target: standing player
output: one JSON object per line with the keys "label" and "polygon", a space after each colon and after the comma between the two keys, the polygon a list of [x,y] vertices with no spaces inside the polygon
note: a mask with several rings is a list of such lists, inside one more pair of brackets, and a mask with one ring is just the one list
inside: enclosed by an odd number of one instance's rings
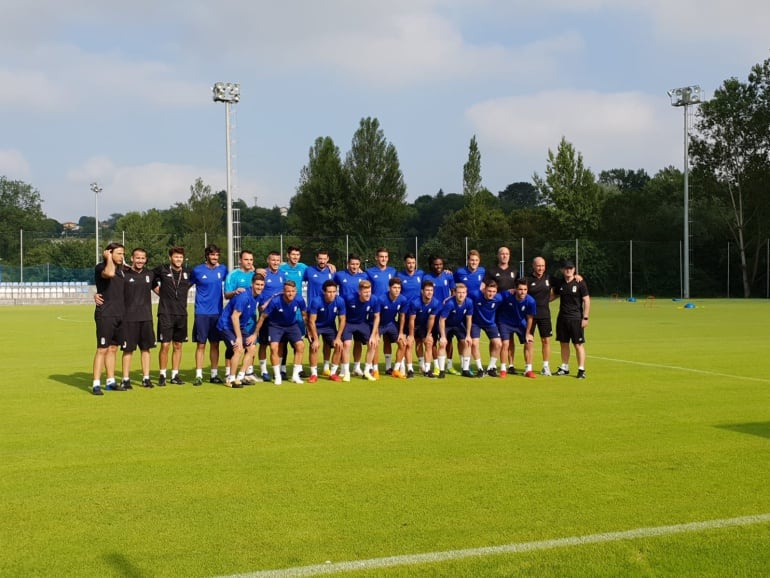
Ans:
{"label": "standing player", "polygon": [[247,291],[251,285],[251,281],[255,271],[254,266],[254,257],[252,252],[244,249],[240,253],[240,263],[239,268],[232,270],[227,276],[225,280],[224,295],[226,299],[231,299],[239,293]]}
{"label": "standing player", "polygon": [[515,283],[517,276],[517,271],[509,265],[511,253],[508,247],[503,246],[498,249],[497,256],[497,265],[487,269],[486,274],[485,282],[492,280],[496,281],[498,293],[502,294],[515,288]]}
{"label": "standing player", "polygon": [[357,295],[345,301],[346,313],[346,322],[342,337],[344,346],[342,356],[342,381],[350,382],[350,371],[349,367],[351,346],[354,340],[360,347],[365,343],[367,347],[365,368],[361,376],[370,381],[378,379],[372,374],[372,363],[379,341],[379,330],[380,304],[378,299],[372,295],[371,282],[367,279],[359,282]]}
{"label": "standing player", "polygon": [[[402,282],[402,295],[411,303],[415,300],[421,298],[422,284],[424,273],[422,270],[417,268],[417,263],[415,255],[411,253],[407,253],[404,257],[404,269],[396,273]],[[407,366],[407,377],[410,378],[414,377],[414,372],[412,364],[413,352],[414,345],[412,340],[407,340],[407,345],[405,355]]]}
{"label": "standing player", "polygon": [[443,377],[443,366],[444,362],[441,358],[446,356],[446,348],[453,338],[457,339],[459,352],[461,356],[462,376],[471,377],[470,370],[471,348],[472,342],[470,331],[472,325],[473,307],[473,301],[467,297],[467,286],[461,282],[456,284],[454,297],[444,304],[438,317],[439,333],[439,367],[441,371],[439,378]]}
{"label": "standing player", "polygon": [[279,386],[282,382],[281,367],[281,345],[284,341],[294,346],[294,367],[291,382],[299,384],[304,383],[300,376],[304,351],[304,342],[297,318],[297,310],[301,311],[306,319],[306,305],[304,300],[298,293],[296,285],[293,281],[284,281],[282,294],[276,294],[265,307],[263,313],[259,318],[256,329],[257,333],[264,326],[268,326],[268,337],[271,353],[271,361],[274,373],[274,383]]}
{"label": "standing player", "polygon": [[[324,362],[324,374],[328,375],[332,381],[341,381],[341,377],[335,374],[340,362],[343,346],[342,334],[346,323],[346,306],[344,300],[337,295],[337,287],[333,280],[327,280],[324,284],[322,297],[317,297],[308,306],[308,334],[310,341],[310,350],[309,361],[311,374],[308,380],[309,384],[317,382],[318,376],[317,362],[319,350],[322,349]],[[333,365],[329,367],[329,359],[331,355]]]}
{"label": "standing player", "polygon": [[528,283],[528,294],[536,300],[536,312],[534,320],[533,335],[536,328],[540,336],[542,352],[543,366],[540,374],[546,376],[551,376],[550,365],[551,344],[550,340],[553,334],[552,318],[549,304],[552,299],[552,280],[546,273],[546,260],[539,256],[533,259],[532,266],[532,274],[526,278]]}
{"label": "standing player", "polygon": [[172,371],[170,383],[180,385],[185,383],[181,378],[179,372],[182,356],[182,346],[188,339],[188,325],[187,298],[190,285],[190,271],[183,266],[184,262],[185,251],[183,247],[175,246],[169,250],[170,263],[159,266],[153,271],[153,284],[155,293],[159,295],[157,338],[160,343],[159,356],[159,375],[158,386],[165,386],[169,351],[172,345]]}
{"label": "standing player", "polygon": [[515,293],[507,292],[503,295],[503,302],[498,313],[498,326],[500,330],[502,342],[500,377],[506,377],[506,363],[510,364],[511,373],[515,375],[514,362],[515,347],[514,334],[518,339],[520,344],[524,345],[525,371],[524,375],[528,378],[535,378],[536,376],[532,369],[533,343],[533,327],[537,306],[533,297],[527,294],[528,284],[526,278],[519,278],[517,282]]}
{"label": "standing player", "polygon": [[[229,362],[229,372],[225,383],[227,387],[236,388],[241,388],[244,384],[251,385],[260,381],[253,375],[248,376],[245,374],[248,367],[252,365],[256,347],[256,317],[260,301],[260,295],[264,287],[264,277],[260,274],[253,274],[250,290],[239,293],[229,301],[218,319],[217,327],[231,351]],[[242,370],[238,371],[240,361]]]}
{"label": "standing player", "polygon": [[[265,278],[265,288],[263,292],[265,302],[281,292],[285,281],[282,274],[279,269],[281,262],[281,257],[279,251],[270,251],[266,258],[267,268],[258,270]],[[270,381],[270,376],[267,370],[267,351],[268,347],[272,348],[269,337],[269,321],[266,321],[261,327],[257,337],[259,345],[258,353],[262,378],[265,381]],[[295,295],[296,293],[296,283],[295,285]]]}
{"label": "standing player", "polygon": [[[434,281],[434,296],[442,306],[450,299],[453,294],[455,286],[455,282],[452,273],[444,269],[444,261],[442,257],[434,255],[429,256],[429,264],[430,270],[422,279]],[[433,349],[434,371],[434,375],[438,376],[442,370],[439,366],[438,353],[439,343],[439,330],[438,323],[435,323],[433,329],[434,351]],[[450,373],[454,374],[458,373],[452,367],[452,347],[450,342],[445,352],[449,362]]]}
{"label": "standing player", "polygon": [[[284,280],[289,280],[294,281],[299,295],[305,299],[306,304],[309,304],[309,299],[303,291],[303,285],[304,273],[308,266],[300,261],[301,255],[301,251],[299,247],[295,246],[289,246],[286,252],[286,262],[279,264],[279,270]],[[307,336],[307,330],[302,315],[298,310],[298,322],[300,326],[300,330],[303,336]],[[287,355],[285,346],[284,344],[282,362],[282,373],[285,374],[286,370],[286,359]]]}
{"label": "standing player", "polygon": [[381,247],[376,250],[375,259],[375,265],[366,270],[366,274],[372,285],[372,294],[380,299],[384,298],[388,293],[390,288],[389,282],[397,275],[395,268],[388,265],[389,259],[389,253],[386,247]]}
{"label": "standing player", "polygon": [[206,342],[210,343],[209,357],[211,366],[210,373],[210,383],[220,384],[224,383],[218,375],[219,347],[220,335],[217,326],[223,307],[223,285],[228,274],[227,267],[219,263],[220,255],[220,250],[218,246],[211,244],[204,249],[205,258],[204,263],[198,265],[192,269],[190,283],[196,287],[195,302],[195,314],[193,328],[193,339],[196,344],[195,360],[196,364],[196,373],[193,385],[200,386],[203,382],[203,363],[205,354]]}
{"label": "standing player", "polygon": [[130,370],[133,353],[138,347],[140,351],[140,362],[142,373],[142,386],[146,388],[154,387],[150,378],[150,349],[155,347],[156,343],[153,327],[151,292],[153,284],[153,274],[146,269],[147,255],[145,249],[137,248],[132,250],[131,266],[124,269],[125,275],[125,306],[123,355],[122,359],[123,379],[122,385],[130,390]]}
{"label": "standing player", "polygon": [[326,281],[332,280],[335,272],[329,263],[329,254],[327,250],[323,249],[319,249],[316,253],[316,265],[307,266],[303,275],[303,280],[306,284],[307,288],[307,300],[308,304],[317,298],[323,297],[325,291],[323,287]]}
{"label": "standing player", "polygon": [[[360,270],[360,257],[356,254],[352,253],[348,255],[348,265],[346,270],[338,271],[334,274],[334,279],[338,286],[340,295],[346,303],[350,300],[358,297],[359,293],[359,286],[362,281],[368,281],[367,274]],[[354,368],[353,373],[357,376],[363,376],[363,372],[360,365],[362,354],[362,346],[360,341],[356,340],[354,344],[353,356],[354,360]]]}
{"label": "standing player", "polygon": [[441,306],[438,300],[433,297],[434,285],[431,280],[423,280],[420,297],[411,301],[409,311],[409,328],[408,341],[414,344],[418,359],[419,366],[425,377],[433,378],[434,376],[431,370],[433,339],[433,331],[436,315],[440,312]]}
{"label": "standing player", "polygon": [[590,302],[590,297],[587,285],[584,280],[579,280],[575,274],[575,264],[571,261],[565,261],[562,268],[563,280],[559,281],[554,288],[555,295],[559,297],[560,303],[556,329],[557,339],[560,343],[561,351],[561,365],[556,375],[569,375],[570,341],[574,344],[578,365],[577,379],[585,379],[585,342],[584,331],[589,322]]}
{"label": "standing player", "polygon": [[[471,330],[474,354],[480,351],[480,338],[482,329],[489,339],[490,358],[486,373],[491,377],[498,377],[496,363],[502,346],[500,333],[496,323],[497,312],[502,302],[502,296],[497,293],[497,282],[491,279],[486,282],[483,295],[474,301],[473,320]],[[476,376],[480,378],[484,376],[484,371],[479,352],[475,359],[477,370]]]}
{"label": "standing player", "polygon": [[474,249],[468,253],[466,266],[458,268],[454,273],[454,279],[456,283],[464,283],[467,288],[468,298],[474,300],[482,295],[486,273],[486,269],[480,265],[480,253]]}
{"label": "standing player", "polygon": [[110,243],[103,252],[103,261],[95,266],[95,281],[97,294],[101,294],[103,302],[96,305],[94,316],[96,326],[97,348],[94,357],[92,391],[94,395],[104,395],[101,386],[101,372],[106,371],[106,390],[125,391],[124,385],[117,385],[115,381],[115,371],[118,346],[124,342],[122,322],[125,311],[124,282],[125,277],[123,264],[125,251],[124,246],[118,243]]}

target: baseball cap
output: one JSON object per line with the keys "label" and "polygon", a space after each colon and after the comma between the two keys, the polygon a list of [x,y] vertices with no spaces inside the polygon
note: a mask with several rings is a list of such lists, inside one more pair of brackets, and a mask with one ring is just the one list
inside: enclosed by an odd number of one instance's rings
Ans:
{"label": "baseball cap", "polygon": [[562,265],[562,268],[567,269],[575,268],[575,265],[573,261],[569,260],[565,260]]}

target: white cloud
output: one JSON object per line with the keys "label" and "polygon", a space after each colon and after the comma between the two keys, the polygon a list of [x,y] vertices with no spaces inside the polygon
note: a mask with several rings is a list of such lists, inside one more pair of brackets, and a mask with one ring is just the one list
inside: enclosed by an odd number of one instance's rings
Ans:
{"label": "white cloud", "polygon": [[0,174],[11,180],[24,180],[28,178],[30,173],[30,165],[24,156],[20,151],[12,149],[0,149]]}
{"label": "white cloud", "polygon": [[589,91],[548,91],[533,95],[497,99],[476,104],[467,111],[467,116],[479,138],[480,146],[489,151],[492,159],[527,159],[542,172],[544,167],[547,149],[555,150],[563,135],[583,155],[586,163],[597,171],[619,167],[635,169],[641,167],[653,172],[677,161],[681,154],[682,146],[678,118],[668,104],[660,99],[634,92],[606,94]]}

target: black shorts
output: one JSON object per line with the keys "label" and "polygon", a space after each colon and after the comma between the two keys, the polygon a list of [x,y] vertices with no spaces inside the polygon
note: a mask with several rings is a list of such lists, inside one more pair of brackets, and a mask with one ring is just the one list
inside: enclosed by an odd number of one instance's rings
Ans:
{"label": "black shorts", "polygon": [[123,326],[121,317],[95,317],[96,327],[97,348],[106,348],[110,346],[115,346],[122,345],[124,339],[123,334]]}
{"label": "black shorts", "polygon": [[129,321],[124,324],[124,340],[122,348],[124,352],[134,352],[138,347],[141,351],[145,351],[155,347],[156,345],[155,335],[153,329],[153,325],[150,319],[145,321]]}
{"label": "black shorts", "polygon": [[207,342],[216,343],[223,339],[217,327],[219,315],[208,315],[196,314],[194,318],[193,333],[193,340],[195,343],[204,344]]}
{"label": "black shorts", "polygon": [[560,317],[557,318],[556,333],[556,338],[558,342],[565,343],[571,342],[577,344],[585,343],[584,332],[581,319],[564,319]]}
{"label": "black shorts", "polygon": [[540,338],[549,338],[553,336],[553,330],[552,321],[550,317],[545,318],[535,318],[534,320],[532,332],[534,337],[536,329],[540,334]]}
{"label": "black shorts", "polygon": [[161,343],[166,343],[170,342],[183,343],[188,341],[188,330],[187,315],[164,315],[158,317],[157,334],[157,341]]}

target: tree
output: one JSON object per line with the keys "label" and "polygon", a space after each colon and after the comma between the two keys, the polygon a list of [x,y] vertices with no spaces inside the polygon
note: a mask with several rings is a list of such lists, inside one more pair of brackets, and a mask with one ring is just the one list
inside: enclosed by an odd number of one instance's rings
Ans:
{"label": "tree", "polygon": [[134,248],[144,248],[147,252],[148,266],[160,264],[166,262],[170,241],[170,235],[167,231],[161,212],[156,209],[152,209],[142,213],[136,212],[129,212],[119,219],[116,225],[117,229],[125,234],[126,244],[126,253],[127,259]]}
{"label": "tree", "polygon": [[475,198],[482,189],[481,164],[481,157],[475,134],[469,144],[469,148],[468,159],[463,167],[463,193],[467,198],[471,199]]}
{"label": "tree", "polygon": [[11,181],[4,176],[0,176],[0,258],[10,263],[19,263],[20,231],[39,231],[47,227],[46,218],[42,210],[40,193],[30,185],[21,181]]}
{"label": "tree", "polygon": [[540,203],[537,189],[531,182],[516,182],[509,185],[497,195],[500,202],[501,208],[505,213],[509,213],[518,209],[531,208],[537,207]]}
{"label": "tree", "polygon": [[598,182],[603,185],[612,187],[622,192],[642,191],[650,180],[650,177],[644,169],[639,169],[635,171],[631,170],[616,168],[618,169],[605,170],[600,172]]}
{"label": "tree", "polygon": [[197,233],[207,233],[212,238],[223,233],[222,224],[224,212],[217,195],[212,193],[211,187],[205,184],[199,176],[190,187],[190,196],[186,204],[187,211],[185,215],[185,223],[189,231]]}
{"label": "tree", "polygon": [[289,221],[291,229],[299,235],[310,237],[322,237],[339,235],[347,214],[345,200],[348,195],[348,184],[341,160],[339,148],[335,144],[331,137],[318,137],[309,152],[308,164],[302,168],[296,195],[290,200]]}
{"label": "tree", "polygon": [[348,196],[344,205],[347,210],[347,218],[344,223],[349,229],[369,238],[385,237],[402,232],[402,225],[406,217],[406,187],[395,146],[387,141],[377,119],[368,117],[361,120],[359,127],[352,139],[351,149],[346,156],[344,165],[348,187]]}
{"label": "tree", "polygon": [[734,78],[726,80],[710,100],[701,104],[696,127],[698,133],[692,137],[691,149],[696,179],[709,199],[722,211],[738,249],[744,297],[750,297],[752,284],[757,275],[760,248],[768,235],[769,201],[770,197],[767,184],[770,180],[770,58],[761,63],[753,66],[746,83]]}
{"label": "tree", "polygon": [[560,228],[560,234],[568,238],[589,237],[598,230],[603,199],[603,195],[590,169],[584,167],[582,154],[576,151],[573,145],[562,137],[556,153],[549,149],[545,178],[540,177],[536,172],[532,178],[537,189]]}

